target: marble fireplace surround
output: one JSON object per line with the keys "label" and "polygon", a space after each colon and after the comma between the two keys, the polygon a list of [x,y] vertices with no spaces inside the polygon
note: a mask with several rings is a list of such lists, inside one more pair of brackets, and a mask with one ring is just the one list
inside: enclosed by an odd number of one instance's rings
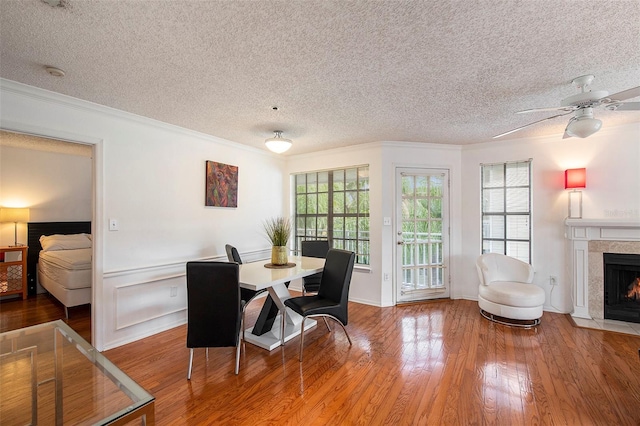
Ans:
{"label": "marble fireplace surround", "polygon": [[602,320],[604,316],[604,280],[603,253],[635,253],[640,254],[640,220],[614,219],[565,219],[566,231],[565,235],[569,242],[569,275],[572,286],[573,311],[571,315],[575,318],[579,318],[591,320]]}

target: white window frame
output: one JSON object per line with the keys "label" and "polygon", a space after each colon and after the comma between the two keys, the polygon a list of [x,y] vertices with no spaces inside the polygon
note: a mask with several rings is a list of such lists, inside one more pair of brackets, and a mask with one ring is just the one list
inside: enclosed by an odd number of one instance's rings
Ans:
{"label": "white window frame", "polygon": [[[481,226],[482,232],[481,253],[491,253],[489,252],[504,254],[531,263],[532,245],[532,159],[518,161],[486,164],[480,164],[481,198]],[[521,167],[526,165],[528,167],[527,174],[527,184],[516,184],[510,185],[508,181],[508,170],[514,166]],[[525,210],[509,211],[508,206],[516,197],[509,194],[526,188],[528,192],[527,203],[529,207]],[[512,225],[517,219],[524,220],[527,224],[527,230],[526,237],[513,237],[512,235],[515,231],[510,230],[510,221]],[[490,191],[502,191],[502,206],[493,210],[486,208],[490,204],[494,204],[489,201]],[[502,166],[502,184],[494,182],[489,184],[491,178],[487,179],[485,175],[492,170],[498,170]],[[498,234],[492,236],[488,234],[496,229],[491,229],[491,218],[499,219],[495,222],[499,223],[502,217],[502,235]],[[524,253],[516,248],[523,242],[527,242],[528,250]]]}

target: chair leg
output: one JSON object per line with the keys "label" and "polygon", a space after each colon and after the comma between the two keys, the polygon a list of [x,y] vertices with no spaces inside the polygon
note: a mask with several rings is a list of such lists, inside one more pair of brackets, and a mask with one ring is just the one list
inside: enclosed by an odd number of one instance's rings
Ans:
{"label": "chair leg", "polygon": [[514,322],[510,322],[505,320],[501,320],[502,317],[497,316],[482,309],[480,309],[481,316],[493,322],[506,326],[522,328],[529,329],[533,327],[538,326],[541,322],[541,318],[529,320],[520,320],[521,322],[515,322],[519,320],[513,320]]}
{"label": "chair leg", "polygon": [[352,345],[352,342],[348,333],[345,326],[342,323],[342,322],[332,317],[330,317],[337,321],[338,323],[342,328],[349,342],[350,346]]}
{"label": "chair leg", "polygon": [[342,328],[348,340],[350,345],[352,345],[352,342],[344,324],[334,316],[325,314],[319,314],[315,315],[309,315],[309,317],[313,317],[322,316],[326,324],[326,318],[330,318],[339,324]]}
{"label": "chair leg", "polygon": [[191,376],[192,367],[193,359],[193,352],[194,352],[193,348],[190,348],[190,354],[189,361],[188,374],[187,379],[190,380]]}
{"label": "chair leg", "polygon": [[326,326],[330,332],[332,331],[326,318],[326,317],[323,316],[323,319]]}
{"label": "chair leg", "polygon": [[299,358],[299,362],[302,362],[303,358],[304,337],[304,325],[306,317],[303,317],[301,324],[300,344]]}
{"label": "chair leg", "polygon": [[303,358],[304,334],[304,322],[307,318],[312,317],[316,317],[321,316],[325,322],[330,332],[331,330],[326,319],[327,317],[332,319],[339,324],[342,328],[349,342],[349,345],[352,346],[352,342],[348,333],[348,332],[342,322],[335,317],[331,315],[322,315],[318,314],[316,315],[310,315],[306,317],[303,317],[301,328],[300,348],[299,361],[302,362]]}
{"label": "chair leg", "polygon": [[239,338],[236,347],[236,351],[235,370],[235,374],[238,375],[239,371],[240,356],[241,346],[241,341]]}
{"label": "chair leg", "polygon": [[[241,321],[242,340],[243,341],[245,341],[245,311],[243,307]],[[246,305],[245,306],[246,308]]]}

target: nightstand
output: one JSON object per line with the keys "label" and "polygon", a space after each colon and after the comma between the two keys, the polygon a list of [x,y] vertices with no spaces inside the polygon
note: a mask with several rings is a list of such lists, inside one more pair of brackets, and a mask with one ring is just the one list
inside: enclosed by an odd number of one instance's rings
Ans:
{"label": "nightstand", "polygon": [[0,296],[16,294],[22,294],[23,299],[27,299],[27,271],[26,264],[28,246],[17,246],[15,247],[0,247]]}

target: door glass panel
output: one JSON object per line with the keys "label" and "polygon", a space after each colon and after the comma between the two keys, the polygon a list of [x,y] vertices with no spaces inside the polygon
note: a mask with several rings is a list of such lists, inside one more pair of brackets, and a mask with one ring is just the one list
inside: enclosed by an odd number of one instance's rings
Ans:
{"label": "door glass panel", "polygon": [[[399,204],[401,211],[401,219],[399,237],[402,256],[402,272],[397,276],[402,278],[398,295],[398,301],[404,301],[448,296],[444,275],[445,264],[443,227],[444,215],[443,207],[446,194],[445,187],[447,180],[443,173],[430,173],[405,174],[399,180],[402,186]],[[501,197],[500,193],[495,197]]]}

